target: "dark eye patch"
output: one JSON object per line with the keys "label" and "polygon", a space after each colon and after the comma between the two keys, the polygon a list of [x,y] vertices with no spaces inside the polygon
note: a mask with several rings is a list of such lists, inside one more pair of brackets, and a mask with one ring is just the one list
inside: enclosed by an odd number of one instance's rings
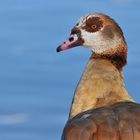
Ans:
{"label": "dark eye patch", "polygon": [[[86,21],[86,25],[82,28],[89,32],[96,32],[100,30],[103,26],[103,21],[98,17],[90,17],[92,18],[88,18]],[[93,26],[96,26],[96,28],[93,28]]]}

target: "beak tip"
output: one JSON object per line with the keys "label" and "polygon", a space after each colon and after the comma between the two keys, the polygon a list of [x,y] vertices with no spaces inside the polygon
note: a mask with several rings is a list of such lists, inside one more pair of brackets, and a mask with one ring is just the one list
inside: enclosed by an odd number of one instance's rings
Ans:
{"label": "beak tip", "polygon": [[59,46],[58,48],[57,46],[56,52],[58,52],[62,51],[61,46]]}

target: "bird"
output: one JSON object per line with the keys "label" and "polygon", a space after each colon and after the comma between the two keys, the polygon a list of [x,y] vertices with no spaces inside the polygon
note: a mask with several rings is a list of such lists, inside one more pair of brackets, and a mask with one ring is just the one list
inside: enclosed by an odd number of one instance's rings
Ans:
{"label": "bird", "polygon": [[75,24],[71,31],[70,35],[61,45],[57,47],[56,51],[58,52],[70,49],[78,46],[82,46],[91,50],[91,55],[89,59],[85,69],[79,82],[75,90],[72,102],[68,119],[64,128],[61,140],[140,140],[140,104],[136,103],[133,98],[129,95],[125,86],[123,69],[127,62],[127,44],[122,30],[118,23],[114,19],[107,15],[102,13],[92,13],[81,17],[79,21]]}

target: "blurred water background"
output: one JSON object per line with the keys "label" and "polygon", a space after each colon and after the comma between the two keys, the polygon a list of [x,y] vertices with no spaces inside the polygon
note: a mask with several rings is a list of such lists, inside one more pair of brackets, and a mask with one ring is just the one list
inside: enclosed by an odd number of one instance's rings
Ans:
{"label": "blurred water background", "polygon": [[136,101],[140,103],[140,41],[140,24],[140,0],[68,0],[70,1],[62,0],[57,1],[55,0],[0,0],[0,140],[58,140],[60,139],[63,127],[67,119],[73,93],[77,83],[84,69],[90,55],[90,51],[81,47],[76,48],[60,53],[56,53],[55,49],[69,34],[72,27],[81,16],[89,13],[98,12],[106,13],[116,19],[123,29],[129,47],[128,60],[128,65],[125,69],[125,79],[127,88],[130,94]]}

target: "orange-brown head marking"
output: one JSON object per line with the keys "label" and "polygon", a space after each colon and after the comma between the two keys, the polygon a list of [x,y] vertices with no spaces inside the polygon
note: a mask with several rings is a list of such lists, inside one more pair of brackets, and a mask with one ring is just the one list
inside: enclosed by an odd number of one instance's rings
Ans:
{"label": "orange-brown head marking", "polygon": [[100,30],[103,26],[103,21],[98,17],[91,17],[86,19],[86,23],[84,27],[81,28],[89,32],[95,32]]}

